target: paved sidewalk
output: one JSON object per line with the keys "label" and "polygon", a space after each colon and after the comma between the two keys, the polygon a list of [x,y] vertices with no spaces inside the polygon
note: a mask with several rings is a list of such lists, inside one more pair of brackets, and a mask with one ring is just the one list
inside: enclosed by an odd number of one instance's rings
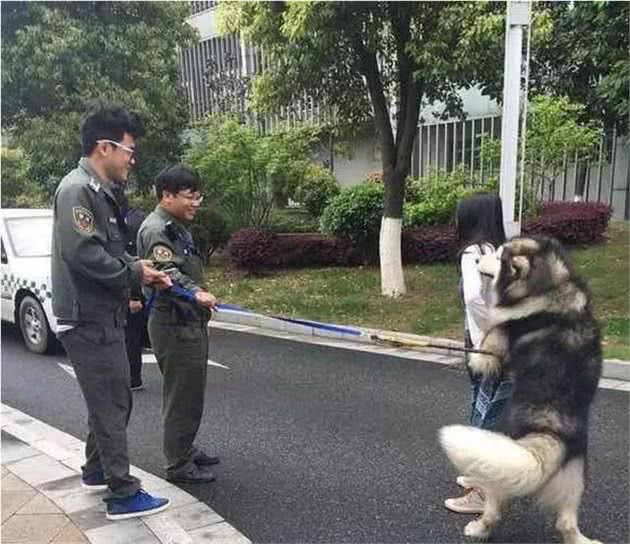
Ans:
{"label": "paved sidewalk", "polygon": [[56,544],[86,543],[103,544],[246,544],[250,541],[205,504],[167,481],[132,466],[131,473],[142,479],[145,490],[171,499],[171,505],[166,511],[152,516],[112,522],[106,519],[102,493],[85,490],[81,487],[80,467],[83,462],[84,443],[73,437],[6,405],[1,403],[1,500],[2,522],[0,539],[3,543]]}

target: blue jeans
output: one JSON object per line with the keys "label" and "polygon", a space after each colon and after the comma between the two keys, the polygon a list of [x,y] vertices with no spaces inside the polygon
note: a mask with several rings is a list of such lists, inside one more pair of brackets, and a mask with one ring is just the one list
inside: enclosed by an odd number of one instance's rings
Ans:
{"label": "blue jeans", "polygon": [[484,429],[493,430],[497,430],[502,418],[504,409],[511,395],[513,384],[512,376],[504,375],[498,378],[492,377],[471,377],[472,387],[472,391],[471,414],[470,423],[474,426]]}

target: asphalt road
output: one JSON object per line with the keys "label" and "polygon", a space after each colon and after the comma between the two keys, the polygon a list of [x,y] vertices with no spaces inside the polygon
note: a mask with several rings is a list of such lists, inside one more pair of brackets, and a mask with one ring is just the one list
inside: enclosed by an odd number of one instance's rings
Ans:
{"label": "asphalt road", "polygon": [[[208,485],[182,487],[205,502],[255,542],[465,542],[462,531],[470,517],[447,512],[442,505],[445,498],[458,494],[454,470],[448,465],[436,441],[437,430],[445,424],[467,421],[468,382],[464,372],[443,366],[214,329],[212,336],[211,359],[230,368],[209,367],[205,417],[198,444],[210,453],[219,453],[222,461],[217,469],[218,481]],[[581,510],[582,532],[608,543],[629,541],[628,393],[600,389],[593,409],[590,442],[589,482]],[[76,381],[56,364],[66,361],[63,353],[40,357],[25,351],[13,327],[2,325],[2,401],[84,440],[86,412]],[[129,434],[132,463],[162,477],[159,375],[156,364],[144,364],[146,390],[135,394]],[[527,499],[512,503],[495,533],[494,542],[558,542],[551,515],[542,513]]]}

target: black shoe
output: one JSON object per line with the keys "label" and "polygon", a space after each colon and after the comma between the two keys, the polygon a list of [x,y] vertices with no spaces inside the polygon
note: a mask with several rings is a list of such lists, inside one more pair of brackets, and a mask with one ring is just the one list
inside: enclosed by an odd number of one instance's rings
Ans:
{"label": "black shoe", "polygon": [[187,465],[179,469],[175,469],[167,470],[166,477],[167,481],[175,483],[208,483],[213,482],[216,478],[214,474],[207,469],[201,468],[194,464],[191,466]]}
{"label": "black shoe", "polygon": [[193,462],[198,466],[209,466],[219,464],[220,460],[218,456],[210,456],[203,452],[204,451],[199,450],[192,458]]}
{"label": "black shoe", "polygon": [[144,386],[142,382],[137,382],[139,383],[132,383],[131,386],[131,390],[134,391],[139,391],[144,389]]}

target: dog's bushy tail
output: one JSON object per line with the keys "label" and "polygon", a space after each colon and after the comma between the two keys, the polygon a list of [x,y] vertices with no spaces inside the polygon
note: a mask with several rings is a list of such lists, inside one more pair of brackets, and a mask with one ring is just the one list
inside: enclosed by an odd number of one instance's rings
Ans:
{"label": "dog's bushy tail", "polygon": [[539,489],[560,466],[565,456],[565,448],[563,443],[553,436],[541,433],[529,434],[517,441],[499,433],[462,425],[452,425],[441,428],[439,435],[440,442],[448,457],[461,473],[477,484],[492,490],[506,499],[530,494]]}

